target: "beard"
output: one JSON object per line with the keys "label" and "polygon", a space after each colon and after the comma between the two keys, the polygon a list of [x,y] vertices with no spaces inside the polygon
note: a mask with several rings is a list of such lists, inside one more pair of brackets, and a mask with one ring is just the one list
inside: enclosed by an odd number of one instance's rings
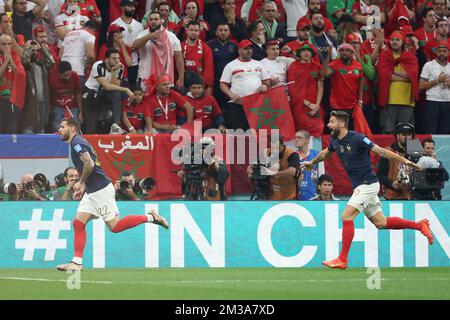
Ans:
{"label": "beard", "polygon": [[338,128],[331,130],[331,135],[333,138],[337,138],[338,137],[340,133],[340,129]]}
{"label": "beard", "polygon": [[312,27],[313,31],[317,33],[321,32],[323,31],[325,26],[323,25],[320,27],[313,24]]}
{"label": "beard", "polygon": [[134,11],[124,11],[124,15],[129,18],[133,17],[134,13]]}
{"label": "beard", "polygon": [[150,26],[150,31],[153,32],[154,32],[160,29],[161,28],[161,24],[158,25],[153,27],[154,26]]}

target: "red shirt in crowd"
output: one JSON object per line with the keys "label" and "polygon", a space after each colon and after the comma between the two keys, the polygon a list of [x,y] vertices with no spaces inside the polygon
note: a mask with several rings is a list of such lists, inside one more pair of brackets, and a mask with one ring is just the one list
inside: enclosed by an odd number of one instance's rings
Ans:
{"label": "red shirt in crowd", "polygon": [[435,31],[429,32],[425,32],[425,30],[422,26],[422,28],[417,29],[414,34],[414,35],[417,39],[419,43],[419,47],[424,47],[427,42],[432,39],[436,37],[436,33]]}
{"label": "red shirt in crowd", "polygon": [[[14,79],[14,72],[11,67],[10,65],[9,65],[4,72],[3,76],[0,79],[0,96],[11,96],[11,92]],[[2,66],[6,60],[4,56],[0,54],[0,66]],[[16,53],[12,51],[10,52],[15,55],[16,55]]]}
{"label": "red shirt in crowd", "polygon": [[159,97],[156,93],[150,96],[146,100],[146,105],[149,107],[145,109],[144,117],[151,117],[154,122],[164,125],[176,125],[177,119],[177,110],[182,109],[184,105],[187,101],[183,96],[174,90],[171,90],[167,99],[163,97]]}
{"label": "red shirt in crowd", "polygon": [[[124,73],[123,78],[126,79],[127,79],[127,70],[128,68],[121,48],[118,49],[120,56],[120,61],[124,67]],[[105,45],[107,44],[103,44],[100,48],[98,55],[98,60],[105,60],[107,50],[110,49]],[[129,46],[125,45],[127,51],[131,59],[132,52],[131,48]]]}
{"label": "red shirt in crowd", "polygon": [[76,96],[81,90],[80,86],[80,82],[79,75],[74,71],[72,71],[70,78],[66,80],[59,77],[59,73],[53,72],[49,74],[50,100],[50,107],[56,107],[65,109],[66,105],[70,109],[77,107],[76,100]]}
{"label": "red shirt in crowd", "polygon": [[215,98],[211,95],[200,98],[195,98],[188,93],[185,97],[190,104],[194,107],[194,120],[202,120],[202,128],[209,128],[213,127],[214,123],[214,118],[222,114],[222,112]]}
{"label": "red shirt in crowd", "polygon": [[[314,50],[315,54],[315,56],[311,59],[315,62],[320,63],[319,53],[317,49],[311,42],[307,41],[299,41],[298,39],[292,41],[285,44],[285,47],[287,47],[292,51],[295,56],[297,51],[297,50],[306,43],[307,44]],[[292,54],[287,52],[280,52],[280,55],[287,57],[292,57]]]}
{"label": "red shirt in crowd", "polygon": [[206,86],[209,87],[213,86],[214,82],[214,63],[212,51],[207,44],[207,43],[200,39],[193,46],[189,45],[186,41],[181,44],[183,54],[185,63],[185,71],[192,71],[196,73],[201,75],[203,79]]}
{"label": "red shirt in crowd", "polygon": [[[137,130],[144,130],[145,126],[145,114],[148,114],[145,110],[149,108],[145,97],[140,104],[134,105],[129,102],[127,98],[123,104],[122,109],[122,113],[126,113],[127,118],[133,127]],[[121,125],[123,129],[128,131],[128,129],[122,121]]]}
{"label": "red shirt in crowd", "polygon": [[[436,38],[431,38],[426,44],[424,48],[424,53],[428,61],[430,61],[436,58],[436,51],[440,43],[440,41]],[[450,47],[450,38],[448,39],[447,40],[447,46]],[[450,63],[450,56],[449,54],[448,60]]]}
{"label": "red shirt in crowd", "polygon": [[360,62],[353,60],[350,65],[344,65],[341,59],[336,59],[328,65],[333,72],[331,76],[331,85],[330,106],[334,109],[353,109],[358,101],[358,95],[360,83],[360,79],[362,78],[363,74],[362,66]]}

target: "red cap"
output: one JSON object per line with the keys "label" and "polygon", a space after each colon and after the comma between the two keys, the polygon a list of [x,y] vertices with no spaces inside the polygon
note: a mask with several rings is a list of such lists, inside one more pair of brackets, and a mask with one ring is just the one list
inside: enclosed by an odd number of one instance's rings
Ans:
{"label": "red cap", "polygon": [[46,30],[42,25],[40,25],[36,26],[33,30],[33,33],[34,35],[38,33],[42,33],[47,31]]}
{"label": "red cap", "polygon": [[390,39],[395,38],[400,38],[404,43],[405,41],[405,37],[403,33],[399,31],[395,31],[390,35]]}
{"label": "red cap", "polygon": [[338,51],[340,51],[342,49],[347,49],[353,52],[354,54],[355,50],[354,47],[348,43],[343,43],[338,47]]}
{"label": "red cap", "polygon": [[279,45],[280,43],[280,41],[276,39],[270,39],[272,40],[268,40],[266,43],[266,46],[275,45]]}
{"label": "red cap", "polygon": [[445,48],[449,50],[450,50],[450,44],[447,40],[447,42],[443,41],[441,43],[440,41],[437,48]]}
{"label": "red cap", "polygon": [[300,18],[297,24],[296,29],[297,31],[300,30],[304,29],[307,25],[311,30],[311,21],[305,16],[301,18]]}
{"label": "red cap", "polygon": [[110,33],[119,31],[122,32],[126,29],[116,24],[111,24],[108,28],[107,32]]}
{"label": "red cap", "polygon": [[238,47],[239,48],[245,48],[252,45],[252,42],[250,40],[246,39],[245,39],[241,41],[240,40]]}
{"label": "red cap", "polygon": [[410,35],[414,35],[414,32],[411,25],[407,25],[400,28],[400,29],[402,33],[406,36]]}
{"label": "red cap", "polygon": [[354,41],[359,41],[357,42],[361,43],[361,39],[358,34],[354,33],[350,33],[348,34],[347,34],[346,38],[346,42],[349,43],[353,42]]}

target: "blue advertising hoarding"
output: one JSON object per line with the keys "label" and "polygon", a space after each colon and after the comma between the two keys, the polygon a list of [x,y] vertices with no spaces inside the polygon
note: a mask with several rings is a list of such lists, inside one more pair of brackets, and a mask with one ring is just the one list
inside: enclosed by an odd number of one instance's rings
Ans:
{"label": "blue advertising hoarding", "polygon": [[[88,239],[85,251],[84,264],[87,268],[226,267],[320,267],[323,260],[337,257],[340,249],[341,229],[340,213],[346,205],[345,201],[327,202],[292,202],[254,201],[204,202],[161,201],[157,202],[119,202],[120,215],[142,214],[151,209],[156,209],[170,221],[170,229],[166,230],[153,224],[145,224],[118,234],[110,233],[102,220],[91,221],[87,228]],[[425,237],[419,232],[412,230],[377,230],[361,213],[355,221],[355,235],[349,257],[349,267],[409,267],[450,266],[450,201],[426,202],[386,202],[382,204],[386,216],[398,216],[413,220],[429,219],[436,242],[430,247]],[[73,253],[73,230],[72,223],[79,202],[2,202],[0,209],[0,268],[53,268],[58,264],[70,261]]]}

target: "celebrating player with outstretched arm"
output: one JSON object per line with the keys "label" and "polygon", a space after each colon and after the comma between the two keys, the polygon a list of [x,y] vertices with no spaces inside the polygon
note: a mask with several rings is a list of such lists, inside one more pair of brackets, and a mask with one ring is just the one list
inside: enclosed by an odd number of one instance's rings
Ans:
{"label": "celebrating player with outstretched arm", "polygon": [[[76,216],[73,222],[74,234],[74,257],[70,263],[57,266],[57,270],[61,271],[74,270],[82,270],[82,259],[86,241],[86,236],[85,225],[92,219],[102,218],[109,228],[111,232],[117,233],[137,226],[143,223],[149,222],[160,225],[167,229],[169,226],[166,220],[153,210],[143,215],[129,215],[119,220],[119,213],[115,197],[115,189],[111,182],[106,176],[91,145],[79,134],[79,123],[74,119],[63,119],[60,126],[59,131],[61,135],[61,140],[66,141],[70,144],[72,160],[76,168],[80,173],[80,180],[72,187],[76,194],[80,195],[84,193],[78,208]],[[73,198],[78,198],[75,194]]]}
{"label": "celebrating player with outstretched arm", "polygon": [[340,256],[336,259],[322,262],[326,267],[345,269],[348,265],[347,257],[354,235],[354,225],[353,221],[362,210],[369,220],[379,229],[414,229],[419,231],[427,238],[430,245],[434,242],[428,220],[425,219],[417,222],[403,219],[398,217],[384,217],[378,195],[380,186],[377,178],[371,167],[369,152],[374,152],[383,157],[398,161],[417,170],[423,170],[420,166],[392,152],[372,143],[368,138],[359,133],[348,130],[349,115],[342,111],[332,111],[328,126],[332,136],[328,148],[321,151],[312,161],[302,163],[302,167],[307,170],[311,170],[316,163],[326,160],[335,151],[338,156],[351,180],[354,191],[347,205],[342,214],[343,225],[342,234],[342,246]]}

